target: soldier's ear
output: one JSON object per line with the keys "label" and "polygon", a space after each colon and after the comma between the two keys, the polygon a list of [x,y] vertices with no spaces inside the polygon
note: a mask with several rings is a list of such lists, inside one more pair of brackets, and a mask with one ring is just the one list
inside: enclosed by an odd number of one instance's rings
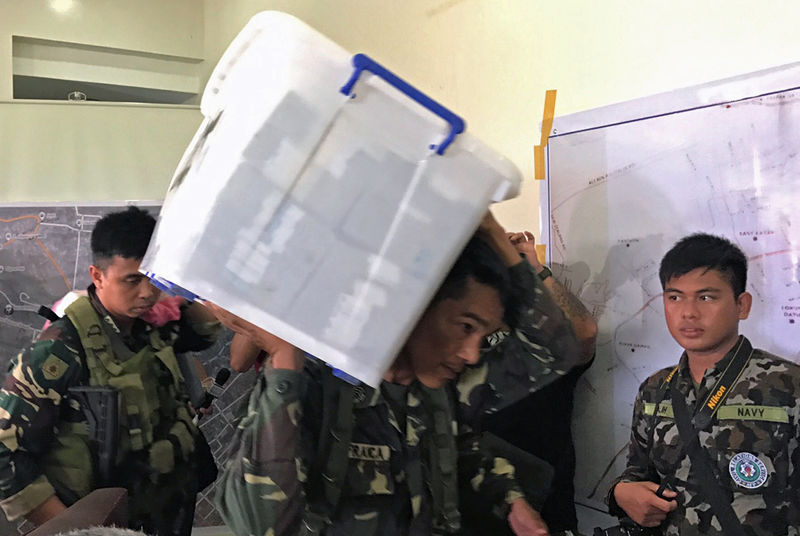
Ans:
{"label": "soldier's ear", "polygon": [[91,280],[97,289],[102,289],[104,277],[103,271],[98,267],[94,265],[90,265],[89,269]]}
{"label": "soldier's ear", "polygon": [[752,304],[752,295],[748,292],[743,292],[737,297],[736,302],[737,300],[738,316],[739,320],[744,320],[748,318],[749,314]]}

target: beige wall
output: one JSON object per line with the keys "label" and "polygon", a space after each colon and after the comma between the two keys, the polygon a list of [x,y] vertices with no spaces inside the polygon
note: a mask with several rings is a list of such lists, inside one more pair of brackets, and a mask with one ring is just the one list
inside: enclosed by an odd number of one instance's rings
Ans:
{"label": "beige wall", "polygon": [[[545,89],[558,89],[556,113],[560,115],[724,77],[800,60],[800,37],[795,28],[800,16],[800,2],[771,0],[656,1],[652,0],[563,0],[556,2],[525,0],[74,0],[72,10],[61,15],[51,8],[58,0],[0,0],[0,101],[10,98],[11,34],[207,59],[199,68],[207,75],[233,37],[254,13],[268,8],[291,12],[353,52],[365,51],[465,117],[469,130],[512,159],[523,171],[527,180],[521,197],[498,208],[500,219],[509,227],[538,228],[538,185],[532,181],[532,147],[538,138]],[[174,142],[150,147],[150,176],[141,179],[130,175],[132,198],[160,197],[194,125],[162,121],[159,137],[168,138],[173,127]],[[7,138],[14,129],[38,128],[26,123],[25,114],[17,111],[11,119],[3,116],[7,107],[0,108],[0,132]],[[47,191],[54,179],[54,169],[33,178],[28,190],[15,189],[17,202],[32,192]],[[109,171],[86,167],[93,189],[107,199],[118,187],[98,183]],[[36,158],[42,147],[20,147],[21,154],[0,153],[0,170],[20,158]],[[70,199],[86,198],[83,180],[74,181]],[[130,136],[141,142],[142,130],[133,129]],[[104,128],[101,114],[96,123],[85,128]],[[108,150],[121,155],[117,146]]]}
{"label": "beige wall", "polygon": [[556,115],[560,115],[800,60],[799,1],[675,0],[668,2],[649,0],[562,0],[549,2],[529,0],[204,0],[206,16],[206,56],[212,64],[251,15],[266,8],[291,12],[353,52],[365,51],[466,118],[469,130],[512,159],[523,171],[527,180],[521,197],[498,208],[501,221],[510,227],[538,228],[538,186],[533,181],[532,147],[539,137],[545,89],[558,89]]}
{"label": "beige wall", "polygon": [[[150,200],[162,198],[174,169],[201,118],[196,107],[167,107],[163,106],[23,101],[12,101],[12,35],[192,58],[203,58],[203,3],[198,0],[0,0],[0,202]],[[69,7],[64,13],[54,8],[61,6]]]}
{"label": "beige wall", "polygon": [[173,171],[200,122],[198,108],[139,104],[50,102],[46,104],[29,101],[9,101],[0,103],[0,202],[159,200],[163,198]]}
{"label": "beige wall", "polygon": [[[201,0],[0,0],[0,100],[12,99],[12,80],[10,75],[12,63],[11,36],[13,35],[185,57],[202,58],[204,50],[203,31],[203,6]],[[57,10],[61,6],[69,8],[62,12]]]}

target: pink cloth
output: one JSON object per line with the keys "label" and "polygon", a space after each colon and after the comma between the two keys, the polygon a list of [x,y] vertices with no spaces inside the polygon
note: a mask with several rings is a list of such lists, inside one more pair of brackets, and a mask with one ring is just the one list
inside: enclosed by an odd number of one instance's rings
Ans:
{"label": "pink cloth", "polygon": [[161,299],[152,308],[141,315],[140,318],[148,323],[157,327],[162,326],[168,322],[172,321],[176,321],[180,319],[180,307],[184,302],[183,298],[176,296],[172,296]]}

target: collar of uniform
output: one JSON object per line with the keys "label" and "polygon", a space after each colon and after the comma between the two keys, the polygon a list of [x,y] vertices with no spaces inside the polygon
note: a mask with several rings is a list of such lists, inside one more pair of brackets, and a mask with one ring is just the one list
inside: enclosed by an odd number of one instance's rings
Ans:
{"label": "collar of uniform", "polygon": [[412,432],[414,436],[421,435],[427,428],[424,405],[426,397],[425,391],[426,387],[420,381],[415,381],[407,386],[405,397],[404,416],[405,426],[401,426],[391,403],[387,400],[381,389],[374,389],[361,385],[368,390],[367,403],[357,404],[354,390],[354,407],[376,406],[382,404],[386,405],[391,426],[399,433],[408,439],[408,434]]}
{"label": "collar of uniform", "polygon": [[[353,390],[353,397],[354,407],[359,408],[372,407],[381,404],[385,404],[390,405],[383,394],[380,388],[377,389],[360,382]],[[424,387],[420,382],[416,380],[406,387],[406,400],[410,394],[415,399],[421,399],[421,392]],[[386,382],[383,380],[380,385]]]}
{"label": "collar of uniform", "polygon": [[109,326],[110,330],[119,337],[130,347],[138,346],[137,341],[141,344],[147,342],[148,335],[152,328],[149,324],[137,317],[132,325],[130,335],[126,335],[121,332],[113,318],[101,302],[96,293],[96,286],[92,283],[87,289],[87,293],[91,304]]}
{"label": "collar of uniform", "polygon": [[[696,394],[697,398],[701,398],[711,390],[719,380],[733,358],[736,350],[740,345],[743,340],[749,342],[743,335],[739,335],[737,341],[724,357],[718,361],[715,365],[706,371],[699,385],[699,390]],[[679,364],[682,384],[690,386],[694,385],[692,379],[688,361],[688,356],[685,351],[681,357]],[[685,392],[685,389],[680,389]]]}

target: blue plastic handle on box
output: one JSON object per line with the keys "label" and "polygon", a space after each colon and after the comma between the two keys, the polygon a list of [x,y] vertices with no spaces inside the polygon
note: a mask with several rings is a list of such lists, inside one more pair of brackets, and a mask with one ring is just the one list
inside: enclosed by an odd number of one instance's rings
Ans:
{"label": "blue plastic handle on box", "polygon": [[447,147],[455,140],[456,136],[465,130],[465,123],[462,118],[409,84],[365,54],[356,54],[352,61],[355,69],[349,80],[340,90],[344,95],[350,95],[362,72],[366,70],[379,77],[424,107],[448,122],[450,126],[450,131],[447,136],[436,149],[436,154],[443,155]]}
{"label": "blue plastic handle on box", "polygon": [[343,380],[352,385],[356,386],[361,384],[361,381],[356,378],[337,368],[331,366],[332,372],[334,376]]}
{"label": "blue plastic handle on box", "polygon": [[[332,366],[328,363],[324,363],[329,367],[330,367],[334,376],[345,381],[350,384],[356,386],[362,383],[359,379],[347,373],[342,370]],[[318,362],[324,362],[315,356],[307,352],[304,352],[306,358]]]}
{"label": "blue plastic handle on box", "polygon": [[197,295],[163,278],[158,276],[154,273],[145,271],[144,273],[150,280],[151,284],[160,290],[174,296],[178,296],[190,301],[195,301],[198,297]]}

